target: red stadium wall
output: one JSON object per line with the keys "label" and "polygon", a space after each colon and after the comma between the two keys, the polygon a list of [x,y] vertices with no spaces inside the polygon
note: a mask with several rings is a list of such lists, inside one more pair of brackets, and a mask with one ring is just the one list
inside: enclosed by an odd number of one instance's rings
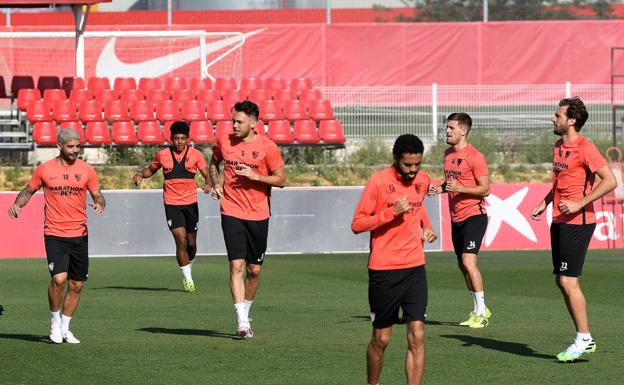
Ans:
{"label": "red stadium wall", "polygon": [[[409,86],[437,84],[465,85],[482,84],[562,84],[568,81],[577,84],[608,84],[610,80],[610,47],[624,45],[624,21],[611,20],[607,21],[555,21],[533,22],[453,23],[326,24],[270,25],[177,25],[170,29],[201,27],[211,31],[238,31],[250,34],[243,48],[243,77],[254,76],[264,78],[276,76],[291,78],[302,76],[311,78],[317,86]],[[87,47],[86,56],[86,76],[140,76],[140,74],[116,74],[110,65],[108,73],[96,73],[95,68],[98,61],[111,59],[102,54],[103,44]],[[3,48],[0,52],[9,71],[14,74],[22,74],[29,51]],[[58,68],[73,68],[73,59],[62,50],[48,58]],[[45,27],[17,27],[12,30],[48,30],[69,29],[49,26]],[[148,60],[164,53],[147,53],[142,57],[124,60]],[[31,75],[49,74],[50,68],[30,69]],[[163,27],[128,25],[124,29],[157,29]],[[624,72],[624,57],[617,59],[617,66]],[[109,28],[91,25],[90,30]]]}

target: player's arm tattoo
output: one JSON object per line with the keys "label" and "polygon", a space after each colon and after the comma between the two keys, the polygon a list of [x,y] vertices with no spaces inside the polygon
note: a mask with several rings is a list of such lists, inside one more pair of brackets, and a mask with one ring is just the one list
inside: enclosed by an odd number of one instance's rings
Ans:
{"label": "player's arm tattoo", "polygon": [[100,189],[98,189],[98,190],[91,193],[94,203],[100,205],[102,208],[103,210],[106,206],[106,202],[104,197]]}
{"label": "player's arm tattoo", "polygon": [[14,204],[21,208],[23,208],[29,201],[36,191],[36,190],[27,185],[19,192],[14,202]]}
{"label": "player's arm tattoo", "polygon": [[219,182],[219,163],[216,162],[214,158],[212,158],[209,165],[209,174],[212,186],[216,186]]}

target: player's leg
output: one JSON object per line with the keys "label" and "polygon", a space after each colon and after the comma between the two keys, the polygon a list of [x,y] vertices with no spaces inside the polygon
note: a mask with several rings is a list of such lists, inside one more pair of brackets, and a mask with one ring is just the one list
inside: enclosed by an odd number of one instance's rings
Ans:
{"label": "player's leg", "polygon": [[48,288],[48,297],[50,313],[50,338],[53,343],[62,343],[63,339],[61,329],[61,308],[67,282],[67,278],[70,258],[68,252],[68,245],[62,238],[53,236],[45,235],[44,239],[48,268],[51,278]]}
{"label": "player's leg", "polygon": [[169,205],[165,205],[165,212],[168,226],[174,239],[176,247],[176,258],[180,271],[183,276],[183,287],[185,292],[195,292],[195,287],[191,272],[191,267],[189,264],[189,257],[187,251],[187,224],[185,212],[186,206]]}
{"label": "player's leg", "polygon": [[422,321],[408,321],[407,338],[408,347],[406,355],[405,368],[408,385],[419,385],[422,381],[424,370],[425,359],[424,322]]}
{"label": "player's leg", "polygon": [[477,264],[478,254],[487,226],[487,215],[482,214],[473,216],[464,221],[461,231],[460,242],[458,242],[461,246],[461,263],[467,286],[473,298],[473,310],[474,316],[471,323],[468,326],[475,328],[487,327],[491,313],[485,304],[484,286],[482,276]]}
{"label": "player's leg", "polygon": [[562,292],[567,309],[574,323],[576,331],[580,333],[589,333],[588,321],[586,307],[586,301],[577,277],[572,277],[557,275],[556,280],[557,285]]}
{"label": "player's leg", "polygon": [[198,227],[199,217],[199,212],[197,203],[187,206],[184,212],[185,214],[186,232],[187,250],[187,254],[191,269],[194,262],[197,250],[197,245],[196,243]]}
{"label": "player's leg", "polygon": [[368,384],[378,384],[381,374],[384,362],[384,353],[391,340],[392,326],[382,328],[373,328],[372,337],[367,349],[367,376]]}
{"label": "player's leg", "polygon": [[249,319],[249,314],[259,285],[263,262],[267,246],[268,235],[269,219],[258,221],[243,221],[246,231],[247,245],[245,285],[245,306],[246,318]]}
{"label": "player's leg", "polygon": [[85,282],[88,278],[89,261],[88,256],[88,239],[85,235],[84,237],[71,238],[72,248],[69,254],[70,258],[68,273],[68,288],[63,301],[63,309],[61,317],[61,330],[64,341],[74,344],[81,343],[69,329],[70,322],[80,302],[82,290]]}
{"label": "player's leg", "polygon": [[428,290],[425,266],[415,268],[410,269],[403,284],[404,289],[404,293],[401,306],[403,310],[403,320],[407,322],[407,341],[408,347],[405,360],[405,369],[408,385],[421,384],[423,378],[425,359],[424,324],[428,300]]}

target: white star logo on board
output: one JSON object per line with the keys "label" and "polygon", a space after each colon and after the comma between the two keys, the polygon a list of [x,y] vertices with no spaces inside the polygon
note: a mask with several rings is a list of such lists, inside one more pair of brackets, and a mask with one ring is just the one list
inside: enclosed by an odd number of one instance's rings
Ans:
{"label": "white star logo on board", "polygon": [[518,207],[522,202],[528,191],[528,187],[525,187],[505,199],[501,199],[493,194],[489,195],[486,199],[488,204],[487,212],[489,217],[489,221],[486,232],[485,239],[486,246],[488,246],[493,242],[497,235],[503,222],[507,223],[514,229],[533,242],[537,242],[537,238],[533,230],[524,215],[519,211]]}

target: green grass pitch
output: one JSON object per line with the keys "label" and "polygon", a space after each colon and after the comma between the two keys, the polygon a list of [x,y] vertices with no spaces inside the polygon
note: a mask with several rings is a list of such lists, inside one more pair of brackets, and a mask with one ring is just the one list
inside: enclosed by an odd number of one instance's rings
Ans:
{"label": "green grass pitch", "polygon": [[[173,258],[91,258],[90,277],[71,325],[81,345],[53,345],[47,341],[49,323],[46,290],[49,279],[45,260],[0,260],[0,302],[6,309],[0,320],[0,384],[337,384],[365,384],[365,350],[372,330],[368,320],[366,255],[301,255],[293,256],[267,256],[260,288],[251,314],[257,335],[253,340],[234,339],[234,314],[229,293],[226,257],[200,257],[193,271],[197,293],[182,292],[181,275]],[[493,313],[490,328],[477,330],[456,326],[467,316],[472,304],[452,255],[445,253],[428,253],[429,304],[426,331],[426,352],[425,384],[621,384],[624,377],[622,366],[624,360],[622,282],[624,274],[624,257],[620,250],[589,252],[581,282],[588,302],[590,325],[599,350],[593,356],[573,364],[558,364],[553,356],[573,341],[574,329],[552,275],[549,252],[489,252],[480,254],[480,264],[486,287],[486,300]],[[405,327],[397,324],[386,357],[381,384],[404,384]]]}

